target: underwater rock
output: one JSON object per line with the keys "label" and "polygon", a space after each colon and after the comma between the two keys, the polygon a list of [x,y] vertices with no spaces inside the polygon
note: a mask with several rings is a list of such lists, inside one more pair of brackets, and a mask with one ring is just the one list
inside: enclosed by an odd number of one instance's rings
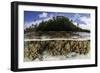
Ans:
{"label": "underwater rock", "polygon": [[[26,57],[32,61],[36,59],[37,58],[42,61],[43,59],[43,57],[44,53],[42,52],[47,52],[49,55],[54,56],[62,56],[62,55],[66,56],[70,54],[71,57],[76,56],[76,54],[80,54],[81,56],[81,54],[86,55],[90,50],[90,40],[81,40],[83,41],[79,40],[48,40],[46,41],[29,41],[25,42],[24,55],[24,57]],[[75,55],[72,54],[73,52],[74,54]]]}

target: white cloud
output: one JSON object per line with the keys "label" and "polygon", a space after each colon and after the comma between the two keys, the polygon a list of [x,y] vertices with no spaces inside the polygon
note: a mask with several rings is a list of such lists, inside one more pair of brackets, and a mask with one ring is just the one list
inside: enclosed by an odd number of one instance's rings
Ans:
{"label": "white cloud", "polygon": [[73,22],[73,24],[77,26],[77,22]]}
{"label": "white cloud", "polygon": [[29,22],[25,22],[24,27],[24,29],[29,28],[32,24]]}
{"label": "white cloud", "polygon": [[86,24],[90,24],[90,18],[85,16],[81,16],[80,14],[75,14],[73,18],[72,17],[73,21],[78,20],[84,22]]}
{"label": "white cloud", "polygon": [[[85,25],[87,24],[81,24],[77,27],[81,27],[79,28],[90,30],[91,24]],[[73,24],[77,26],[77,22],[73,22]]]}
{"label": "white cloud", "polygon": [[90,30],[91,25],[89,23],[88,25],[80,24],[79,27],[81,27],[81,28]]}
{"label": "white cloud", "polygon": [[[80,22],[79,27],[83,29],[87,29],[90,30],[91,26],[91,21],[90,17],[82,16],[78,15],[80,14],[75,14],[73,18],[73,21],[78,20],[82,22],[83,22],[85,23],[81,23]],[[73,22],[75,26],[76,24],[77,26],[77,22]]]}
{"label": "white cloud", "polygon": [[43,18],[47,17],[48,13],[44,12],[40,14],[39,13],[39,18]]}
{"label": "white cloud", "polygon": [[88,17],[87,17],[83,16],[85,17],[80,17],[80,21],[84,22],[86,24],[80,24],[80,27],[84,29],[89,29],[90,31],[91,23],[91,19]]}
{"label": "white cloud", "polygon": [[83,22],[88,25],[89,23],[90,25],[90,18],[83,16],[85,17],[80,17],[80,21],[84,21]]}

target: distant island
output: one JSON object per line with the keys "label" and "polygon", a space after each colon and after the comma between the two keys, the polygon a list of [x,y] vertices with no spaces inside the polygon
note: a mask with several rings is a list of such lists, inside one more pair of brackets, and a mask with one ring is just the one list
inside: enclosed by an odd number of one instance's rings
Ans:
{"label": "distant island", "polygon": [[[73,20],[69,20],[69,18],[62,16],[55,16],[57,17],[52,17],[54,18],[47,20],[49,21],[42,21],[38,24],[33,24],[28,28],[24,29],[25,38],[33,39],[36,38],[34,39],[38,38],[42,38],[40,37],[45,38],[43,37],[48,38],[81,38],[90,37],[88,36],[90,32],[90,30],[80,28],[77,23],[77,25],[76,25],[71,21]],[[81,35],[84,34],[84,32],[86,36]]]}
{"label": "distant island", "polygon": [[37,26],[37,24],[33,24],[28,28],[27,28],[23,31],[25,31],[26,34],[26,32],[39,31],[68,31],[81,32],[90,32],[90,30],[80,28],[80,26],[79,28],[77,24],[77,26],[73,24],[72,20],[69,20],[69,18],[62,16],[55,16],[57,17],[52,17],[54,18],[47,20],[49,21],[43,21],[38,24]]}

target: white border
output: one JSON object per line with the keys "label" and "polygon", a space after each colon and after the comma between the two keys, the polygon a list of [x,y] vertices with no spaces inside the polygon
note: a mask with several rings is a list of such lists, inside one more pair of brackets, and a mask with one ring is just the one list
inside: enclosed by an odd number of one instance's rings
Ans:
{"label": "white border", "polygon": [[[67,65],[65,66],[78,65],[91,64],[95,64],[95,11],[92,9],[88,9],[74,8],[68,8],[54,7],[39,6],[33,6],[35,5],[31,6],[19,5],[18,8],[18,22],[19,20],[18,25],[18,32],[19,34],[18,39],[19,37],[18,42],[19,40],[18,45],[19,45],[18,48],[18,68],[28,68],[43,67],[58,66],[63,66]],[[56,61],[57,62],[53,61],[49,61],[35,62],[24,62],[24,35],[23,37],[24,31],[23,33],[24,27],[24,13],[25,9],[27,11],[42,11],[57,12],[70,12],[81,13],[85,12],[83,13],[90,13],[91,15],[91,24],[92,22],[91,31],[91,58],[89,59],[80,59],[70,60]]]}

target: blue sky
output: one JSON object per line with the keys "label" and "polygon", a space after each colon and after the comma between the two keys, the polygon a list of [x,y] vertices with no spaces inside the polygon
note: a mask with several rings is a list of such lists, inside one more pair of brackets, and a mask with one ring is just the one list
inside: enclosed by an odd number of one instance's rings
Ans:
{"label": "blue sky", "polygon": [[48,20],[55,16],[63,16],[67,17],[71,20],[72,20],[74,24],[79,24],[81,28],[86,29],[90,29],[90,19],[91,17],[89,13],[69,13],[65,12],[67,13],[55,12],[41,12],[37,11],[39,12],[35,11],[24,11],[24,23],[25,27],[27,27],[31,25],[31,24],[35,24],[41,22],[42,20],[46,21],[44,20]]}

